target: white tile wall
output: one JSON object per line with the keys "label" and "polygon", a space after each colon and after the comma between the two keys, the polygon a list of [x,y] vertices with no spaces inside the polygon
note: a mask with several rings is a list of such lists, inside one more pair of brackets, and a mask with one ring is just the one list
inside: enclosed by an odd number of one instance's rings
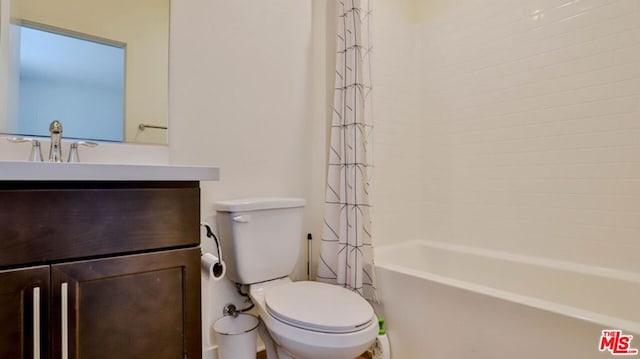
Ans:
{"label": "white tile wall", "polygon": [[422,206],[421,199],[423,166],[422,133],[414,130],[420,126],[421,119],[419,109],[419,84],[415,79],[418,75],[418,60],[419,50],[412,35],[417,34],[418,26],[407,22],[406,8],[393,1],[381,1],[375,3],[372,33],[374,52],[373,62],[374,146],[374,200],[373,227],[377,245],[388,244],[398,240],[420,237],[422,229]]}
{"label": "white tile wall", "polygon": [[[378,2],[376,44],[377,63],[376,162],[377,235],[402,234],[391,241],[426,237],[434,239],[639,271],[640,235],[640,0],[487,0],[431,1],[438,6],[417,0],[413,10],[422,12],[418,26],[409,22],[414,16],[395,17],[380,7],[395,7],[388,1]],[[418,97],[410,93],[416,85]]]}

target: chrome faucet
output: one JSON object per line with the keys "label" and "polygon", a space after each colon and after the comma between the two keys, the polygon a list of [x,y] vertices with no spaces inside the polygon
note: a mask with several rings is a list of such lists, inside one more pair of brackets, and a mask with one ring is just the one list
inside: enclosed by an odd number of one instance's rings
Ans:
{"label": "chrome faucet", "polygon": [[67,162],[72,163],[76,163],[80,162],[79,153],[77,152],[79,152],[78,148],[80,145],[90,147],[94,147],[98,146],[98,144],[93,142],[85,141],[79,141],[71,144],[69,149],[69,153]]}
{"label": "chrome faucet", "polygon": [[17,137],[13,137],[11,138],[7,138],[8,141],[14,143],[19,143],[28,142],[32,144],[32,148],[31,153],[29,159],[31,161],[39,162],[43,160],[41,148],[40,141],[31,138]]}
{"label": "chrome faucet", "polygon": [[61,145],[63,128],[61,122],[55,120],[51,122],[49,130],[50,130],[51,138],[50,151],[48,161],[51,162],[63,162],[62,155],[62,147]]}
{"label": "chrome faucet", "polygon": [[[48,162],[64,162],[62,158],[62,124],[56,120],[50,123],[51,142]],[[28,142],[32,143],[32,149],[30,157],[30,161],[42,161],[43,159],[41,150],[40,141],[31,138],[17,137],[6,138],[9,141],[15,143]],[[94,147],[98,146],[98,143],[86,141],[79,141],[71,143],[69,150],[68,162],[73,163],[80,162],[78,151],[79,146]]]}

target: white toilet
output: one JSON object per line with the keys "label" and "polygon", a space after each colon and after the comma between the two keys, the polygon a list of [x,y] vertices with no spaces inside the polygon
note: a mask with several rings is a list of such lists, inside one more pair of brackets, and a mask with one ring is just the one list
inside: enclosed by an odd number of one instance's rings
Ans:
{"label": "white toilet", "polygon": [[[253,198],[216,202],[217,221],[221,244],[224,250],[228,278],[237,283],[249,285],[249,295],[257,308],[260,316],[276,346],[279,359],[353,359],[369,348],[376,338],[378,331],[378,322],[371,305],[359,295],[341,287],[323,283],[307,281],[293,282],[289,277],[297,262],[303,240],[302,225],[304,200],[295,198]],[[266,339],[264,344],[269,345],[270,340]]]}

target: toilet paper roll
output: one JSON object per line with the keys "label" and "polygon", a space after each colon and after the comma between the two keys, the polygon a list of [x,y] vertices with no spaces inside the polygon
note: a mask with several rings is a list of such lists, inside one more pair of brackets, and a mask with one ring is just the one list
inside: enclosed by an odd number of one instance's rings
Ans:
{"label": "toilet paper roll", "polygon": [[217,257],[209,253],[204,253],[201,258],[201,262],[202,270],[209,274],[209,279],[214,281],[218,281],[225,277],[226,271],[226,265],[224,261],[219,261]]}

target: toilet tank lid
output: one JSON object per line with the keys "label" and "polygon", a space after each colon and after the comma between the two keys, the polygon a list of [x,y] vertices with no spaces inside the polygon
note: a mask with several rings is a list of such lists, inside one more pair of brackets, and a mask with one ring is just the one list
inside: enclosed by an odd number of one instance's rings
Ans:
{"label": "toilet tank lid", "polygon": [[249,198],[228,200],[215,202],[214,206],[217,211],[224,212],[240,212],[261,210],[289,208],[304,207],[306,201],[301,198],[277,197],[257,197],[253,198]]}

